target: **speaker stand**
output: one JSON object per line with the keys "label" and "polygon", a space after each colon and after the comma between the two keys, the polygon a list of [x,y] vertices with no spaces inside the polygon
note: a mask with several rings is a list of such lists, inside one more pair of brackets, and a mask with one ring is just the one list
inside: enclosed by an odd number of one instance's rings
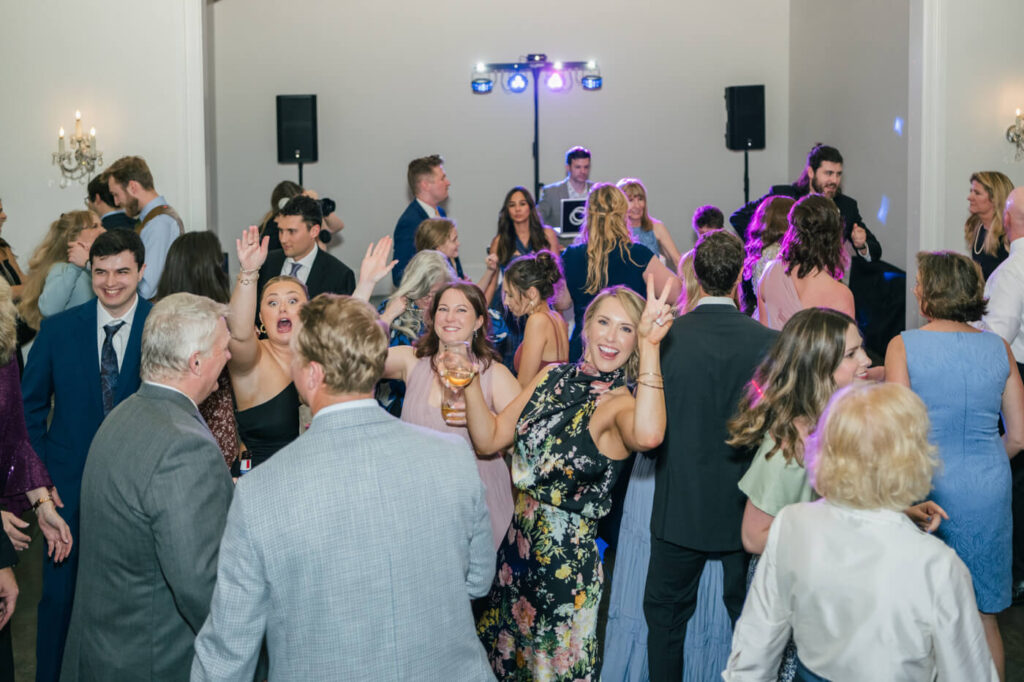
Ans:
{"label": "speaker stand", "polygon": [[303,186],[303,164],[300,160],[298,163],[297,161],[298,171],[298,183],[300,187]]}
{"label": "speaker stand", "polygon": [[[743,181],[744,201],[744,205],[748,204],[750,200],[749,195],[749,148],[744,148],[744,170]],[[301,163],[300,165],[300,186],[301,184]]]}

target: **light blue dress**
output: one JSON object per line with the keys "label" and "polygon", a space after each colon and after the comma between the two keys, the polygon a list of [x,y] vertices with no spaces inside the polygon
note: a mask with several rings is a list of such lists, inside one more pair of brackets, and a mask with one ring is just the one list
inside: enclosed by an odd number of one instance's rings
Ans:
{"label": "light blue dress", "polygon": [[930,498],[944,508],[950,519],[943,521],[936,534],[955,550],[970,570],[979,610],[988,613],[999,612],[1011,605],[1011,566],[1012,552],[1011,475],[1009,461],[997,430],[1002,396],[1009,373],[1009,361],[1002,338],[992,333],[914,331],[902,332],[911,387],[926,403],[931,421],[930,441],[938,446],[942,465],[933,478],[934,489]]}
{"label": "light blue dress", "polygon": [[660,254],[660,250],[654,230],[647,231],[640,227],[629,228],[633,241],[649,248],[656,256]]}
{"label": "light blue dress", "polygon": [[[655,483],[655,460],[638,454],[635,460],[624,505],[613,576],[604,646],[604,659],[601,676],[602,682],[645,682],[649,680],[647,650],[648,630],[643,612],[643,599],[650,554],[650,525]],[[723,569],[720,561],[709,559],[699,582],[697,608],[688,624],[684,645],[684,682],[702,682],[719,679],[726,666],[731,646],[732,625],[722,599]]]}
{"label": "light blue dress", "polygon": [[95,297],[91,282],[91,275],[87,270],[67,262],[59,262],[52,265],[46,277],[43,289],[38,300],[38,307],[43,318],[47,318],[88,301]]}

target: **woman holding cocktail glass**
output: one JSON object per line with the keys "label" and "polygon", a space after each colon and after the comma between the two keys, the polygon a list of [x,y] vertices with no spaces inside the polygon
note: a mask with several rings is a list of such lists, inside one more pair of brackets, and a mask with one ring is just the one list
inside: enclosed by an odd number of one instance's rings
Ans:
{"label": "woman holding cocktail glass", "polygon": [[[389,348],[385,371],[385,378],[403,380],[406,384],[406,395],[401,420],[436,430],[459,435],[472,447],[465,424],[465,406],[462,389],[478,372],[488,408],[499,413],[519,394],[519,382],[500,361],[499,355],[487,338],[487,305],[481,290],[469,282],[455,282],[442,287],[433,298],[430,314],[432,324],[414,346],[396,346]],[[495,547],[500,544],[510,524],[513,512],[513,502],[510,475],[501,452],[477,456],[477,465],[486,489],[486,499],[491,518]]]}

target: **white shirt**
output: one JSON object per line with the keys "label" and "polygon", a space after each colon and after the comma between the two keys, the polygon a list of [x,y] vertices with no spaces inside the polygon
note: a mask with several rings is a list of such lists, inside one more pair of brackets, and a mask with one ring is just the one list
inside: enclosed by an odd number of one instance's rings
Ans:
{"label": "white shirt", "polygon": [[416,197],[416,201],[420,206],[427,214],[429,218],[440,218],[442,217],[437,207],[433,207]]}
{"label": "white shirt", "polygon": [[1001,336],[1010,345],[1017,362],[1024,362],[1024,238],[1019,238],[1010,243],[1009,257],[993,271],[985,286],[985,296],[989,299],[988,311],[982,320],[983,327]]}
{"label": "white shirt", "polygon": [[132,304],[124,315],[118,318],[113,318],[97,299],[97,327],[98,357],[102,366],[102,349],[106,336],[104,326],[113,322],[121,321],[125,323],[110,339],[116,355],[119,371],[122,365],[125,351],[131,332],[131,328],[138,302],[138,295],[137,293]]}
{"label": "white shirt", "polygon": [[584,188],[582,192],[577,192],[571,180],[568,175],[566,179],[567,193],[569,199],[585,199],[589,197],[590,184],[588,180],[584,184]]}
{"label": "white shirt", "polygon": [[855,510],[823,501],[785,506],[774,520],[741,615],[736,624],[728,667],[722,677],[727,682],[742,680],[775,680],[781,656],[792,632],[801,662],[812,672],[827,679],[848,682],[958,680],[978,682],[998,679],[981,623],[968,570],[960,558],[942,541],[921,531],[901,512],[882,510]]}
{"label": "white shirt", "polygon": [[306,284],[319,249],[314,243],[314,246],[308,254],[299,260],[295,260],[290,257],[286,258],[283,264],[280,274],[291,276],[292,268],[292,264],[298,263],[300,266],[295,276],[298,279],[304,284]]}
{"label": "white shirt", "polygon": [[369,407],[379,407],[377,400],[372,399],[363,399],[351,400],[334,404],[321,408],[313,417],[314,420],[320,417],[328,414],[340,412],[346,410]]}
{"label": "white shirt", "polygon": [[735,300],[733,298],[725,296],[703,296],[695,305],[695,307],[703,305],[730,305],[735,308],[737,307]]}

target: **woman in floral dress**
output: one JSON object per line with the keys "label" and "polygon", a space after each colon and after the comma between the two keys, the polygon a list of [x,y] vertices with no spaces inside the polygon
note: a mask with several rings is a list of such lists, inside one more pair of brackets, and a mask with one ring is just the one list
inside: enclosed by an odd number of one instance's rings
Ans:
{"label": "woman in floral dress", "polygon": [[[639,296],[622,286],[604,290],[587,309],[583,321],[586,347],[581,362],[546,367],[520,395],[496,417],[487,408],[478,382],[474,380],[466,390],[467,422],[477,452],[495,452],[513,445],[512,478],[518,493],[513,522],[498,551],[496,577],[486,607],[478,621],[478,631],[499,680],[597,680],[601,664],[596,621],[604,578],[596,543],[597,521],[611,509],[610,492],[629,452],[650,450],[661,442],[666,424],[659,346],[671,323],[668,286],[656,297],[648,277],[646,306]],[[626,385],[636,381],[635,396]]]}

